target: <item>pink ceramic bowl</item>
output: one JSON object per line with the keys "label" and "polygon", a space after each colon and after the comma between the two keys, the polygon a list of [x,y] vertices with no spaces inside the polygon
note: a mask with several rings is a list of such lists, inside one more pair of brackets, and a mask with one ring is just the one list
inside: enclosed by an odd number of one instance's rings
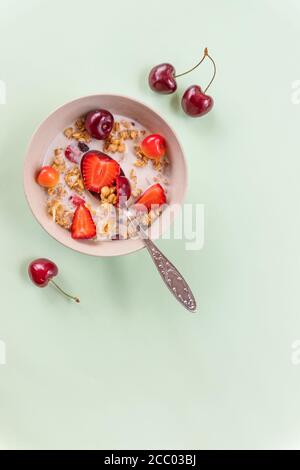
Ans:
{"label": "pink ceramic bowl", "polygon": [[166,139],[168,146],[168,154],[170,161],[170,183],[168,191],[168,200],[169,206],[153,224],[151,231],[152,238],[158,238],[169,226],[183,201],[187,185],[187,174],[185,158],[179,142],[174,132],[161,116],[144,104],[133,99],[124,96],[103,94],[83,97],[67,103],[57,109],[44,120],[33,135],[27,151],[24,168],[24,186],[26,197],[33,214],[44,229],[59,242],[68,247],[83,253],[96,256],[113,256],[127,254],[138,250],[144,247],[144,241],[137,239],[106,241],[79,241],[72,239],[69,232],[54,223],[45,210],[45,196],[44,191],[35,181],[35,176],[43,161],[46,150],[55,136],[71,122],[79,116],[84,114],[93,109],[100,108],[109,109],[112,113],[124,115],[137,121],[151,131],[161,133]]}

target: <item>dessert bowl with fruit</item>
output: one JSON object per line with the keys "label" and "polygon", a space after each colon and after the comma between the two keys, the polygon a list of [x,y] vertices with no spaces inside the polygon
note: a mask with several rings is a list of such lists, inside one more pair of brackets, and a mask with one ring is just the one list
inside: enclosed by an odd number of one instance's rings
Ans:
{"label": "dessert bowl with fruit", "polygon": [[140,225],[151,234],[151,238],[158,238],[168,227],[183,201],[187,184],[186,164],[183,152],[175,133],[162,117],[142,103],[124,96],[112,95],[91,95],[69,102],[59,108],[43,121],[33,136],[26,154],[24,173],[24,186],[27,199],[34,216],[46,231],[65,246],[90,255],[103,256],[121,255],[133,252],[146,246],[138,233]]}

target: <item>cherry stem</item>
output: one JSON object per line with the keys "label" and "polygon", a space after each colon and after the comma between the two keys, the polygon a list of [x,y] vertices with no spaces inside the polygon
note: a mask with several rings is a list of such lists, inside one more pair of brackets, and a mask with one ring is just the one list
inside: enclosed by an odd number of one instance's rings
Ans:
{"label": "cherry stem", "polygon": [[54,285],[59,292],[66,297],[70,299],[76,301],[74,302],[80,303],[80,302],[79,298],[74,296],[70,295],[64,291],[64,290],[60,288],[56,282],[52,279],[51,281],[50,279],[50,283]]}
{"label": "cherry stem", "polygon": [[214,72],[212,78],[207,86],[204,91],[205,94],[206,92],[213,82],[215,78],[217,69],[216,66],[216,64],[214,60],[208,53],[207,47],[205,50],[206,51],[206,55],[210,60],[212,63],[214,68]]}
{"label": "cherry stem", "polygon": [[204,51],[203,56],[201,59],[195,66],[188,70],[180,74],[174,76],[174,78],[178,78],[187,74],[191,72],[197,68],[206,58],[207,57],[210,59],[213,64],[214,68],[214,72],[213,76],[211,80],[205,89],[204,92],[205,93],[211,85],[215,78],[216,74],[216,64],[212,57],[210,56],[208,52],[208,48],[205,48]]}
{"label": "cherry stem", "polygon": [[174,76],[176,77],[173,78],[178,78],[187,74],[191,72],[197,68],[205,59],[208,54],[208,50],[209,49],[205,48],[204,53],[202,58],[195,66],[188,70],[180,74]]}

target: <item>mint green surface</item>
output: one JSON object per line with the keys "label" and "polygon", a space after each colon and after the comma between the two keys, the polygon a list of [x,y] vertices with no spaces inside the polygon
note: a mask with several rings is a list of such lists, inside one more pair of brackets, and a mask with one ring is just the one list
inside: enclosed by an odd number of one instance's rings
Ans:
{"label": "mint green surface", "polygon": [[[0,106],[0,139],[1,283],[0,340],[6,343],[6,365],[0,365],[0,449],[81,448],[197,448],[300,448],[300,365],[292,365],[293,342],[300,338],[300,289],[299,244],[300,106],[292,102],[292,83],[300,77],[300,6],[298,0],[241,0],[131,1],[0,0],[0,78],[7,84],[7,104]],[[57,106],[76,97],[99,92],[121,93],[142,100],[160,112],[177,131],[187,156],[189,173],[187,201],[205,205],[205,245],[201,251],[185,251],[184,240],[162,240],[157,243],[186,276],[199,301],[199,312],[195,315],[185,312],[166,291],[146,251],[115,259],[91,258],[64,248],[44,232],[32,216],[23,196],[22,171],[25,149],[36,126]],[[218,76],[211,90],[216,102],[213,112],[202,119],[190,119],[180,111],[179,98],[186,87],[194,82],[205,86],[211,75],[210,63],[180,81],[177,96],[158,96],[149,90],[145,80],[150,66],[165,61],[174,63],[179,73],[192,65],[201,57],[203,46],[208,46],[218,65]],[[50,288],[37,290],[27,279],[26,268],[28,261],[41,255],[55,260],[60,268],[59,284],[81,297],[81,305],[71,304]]]}

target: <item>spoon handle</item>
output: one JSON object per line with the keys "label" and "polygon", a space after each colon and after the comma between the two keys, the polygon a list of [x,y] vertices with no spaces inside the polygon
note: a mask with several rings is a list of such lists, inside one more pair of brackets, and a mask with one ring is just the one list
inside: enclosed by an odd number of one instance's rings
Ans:
{"label": "spoon handle", "polygon": [[193,294],[186,281],[176,268],[157,247],[152,240],[151,240],[141,224],[134,220],[129,211],[127,211],[127,218],[132,225],[136,227],[158,271],[169,290],[182,305],[188,310],[192,312],[196,312],[196,301]]}
{"label": "spoon handle", "polygon": [[192,312],[196,312],[196,301],[191,290],[183,277],[176,268],[157,247],[149,237],[143,237],[143,241],[151,256],[157,269],[166,285],[170,291],[181,304],[188,310]]}

